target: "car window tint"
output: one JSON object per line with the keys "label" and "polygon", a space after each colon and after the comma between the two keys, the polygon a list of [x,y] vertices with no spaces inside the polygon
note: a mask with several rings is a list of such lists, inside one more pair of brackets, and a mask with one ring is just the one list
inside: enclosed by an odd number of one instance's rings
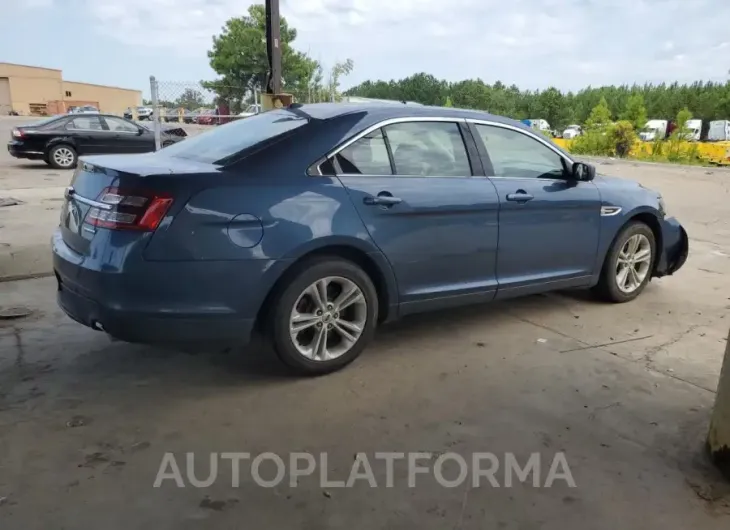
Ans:
{"label": "car window tint", "polygon": [[336,157],[343,174],[391,175],[392,173],[389,156],[383,135],[380,129],[379,129],[359,139],[338,153]]}
{"label": "car window tint", "polygon": [[171,156],[209,163],[221,163],[246,149],[289,132],[307,124],[307,118],[284,109],[279,109],[262,113],[243,120],[236,120],[194,136],[189,137],[183,142],[179,142],[159,152],[167,156]]}
{"label": "car window tint", "polygon": [[408,122],[390,125],[384,128],[393,154],[396,174],[401,175],[428,176],[471,176],[471,170],[465,145],[459,129],[458,124],[446,122]]}
{"label": "car window tint", "polygon": [[103,130],[103,129],[99,116],[79,116],[69,121],[65,129],[82,130]]}
{"label": "car window tint", "polygon": [[139,130],[135,125],[119,118],[111,117],[104,117],[105,120],[110,131],[117,132],[124,132],[137,133]]}
{"label": "car window tint", "polygon": [[524,133],[500,127],[483,125],[476,125],[478,133],[485,145],[494,169],[495,176],[502,177],[537,178],[563,178],[565,173],[562,157],[544,144]]}

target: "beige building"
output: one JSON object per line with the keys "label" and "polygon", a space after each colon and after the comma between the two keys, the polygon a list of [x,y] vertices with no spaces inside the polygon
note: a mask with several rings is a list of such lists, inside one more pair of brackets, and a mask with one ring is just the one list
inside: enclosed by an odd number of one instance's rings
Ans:
{"label": "beige building", "polygon": [[22,115],[51,115],[65,113],[72,107],[92,104],[102,112],[117,114],[121,114],[129,107],[139,106],[142,102],[142,94],[140,90],[136,90],[68,81],[63,80],[61,70],[13,64],[0,62],[0,115],[7,115],[12,111]]}

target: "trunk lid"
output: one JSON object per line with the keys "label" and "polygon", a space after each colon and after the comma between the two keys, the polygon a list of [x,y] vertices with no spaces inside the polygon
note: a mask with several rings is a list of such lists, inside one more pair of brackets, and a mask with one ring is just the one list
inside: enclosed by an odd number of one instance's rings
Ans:
{"label": "trunk lid", "polygon": [[65,191],[60,220],[61,234],[66,245],[79,254],[89,255],[94,241],[100,232],[125,231],[128,239],[142,238],[144,234],[155,230],[164,216],[168,214],[173,201],[184,202],[190,194],[185,175],[215,171],[215,166],[166,156],[159,152],[139,155],[115,155],[87,157],[80,160],[69,187]]}

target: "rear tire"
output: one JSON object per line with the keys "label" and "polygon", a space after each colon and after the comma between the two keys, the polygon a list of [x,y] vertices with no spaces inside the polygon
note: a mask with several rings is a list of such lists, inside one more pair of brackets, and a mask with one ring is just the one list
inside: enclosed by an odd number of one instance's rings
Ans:
{"label": "rear tire", "polygon": [[266,319],[266,330],[276,353],[283,363],[296,372],[306,375],[323,375],[340,369],[355,360],[372,340],[378,316],[378,299],[376,290],[369,276],[354,263],[333,256],[313,258],[299,265],[291,274],[288,281],[273,296],[269,305],[271,309]]}
{"label": "rear tire", "polygon": [[47,156],[48,162],[53,168],[60,169],[72,169],[76,167],[78,160],[78,156],[74,148],[67,144],[59,144],[52,147],[48,152]]}
{"label": "rear tire", "polygon": [[636,298],[644,289],[651,279],[656,257],[656,243],[654,235],[650,227],[640,221],[635,221],[628,224],[623,228],[614,241],[606,257],[599,281],[594,290],[599,297],[609,302],[620,303],[627,302]]}

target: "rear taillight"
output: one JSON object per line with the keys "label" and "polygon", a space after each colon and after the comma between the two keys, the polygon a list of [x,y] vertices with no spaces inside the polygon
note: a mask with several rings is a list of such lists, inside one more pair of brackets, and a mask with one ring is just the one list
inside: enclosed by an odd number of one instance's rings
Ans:
{"label": "rear taillight", "polygon": [[25,135],[23,131],[19,129],[15,128],[14,128],[11,133],[12,137],[17,138],[23,138]]}
{"label": "rear taillight", "polygon": [[165,194],[135,190],[121,190],[117,188],[104,188],[97,198],[98,202],[109,206],[110,208],[92,207],[86,217],[85,222],[93,226],[111,229],[125,229],[147,231],[153,231],[157,228],[171,206],[173,199]]}

